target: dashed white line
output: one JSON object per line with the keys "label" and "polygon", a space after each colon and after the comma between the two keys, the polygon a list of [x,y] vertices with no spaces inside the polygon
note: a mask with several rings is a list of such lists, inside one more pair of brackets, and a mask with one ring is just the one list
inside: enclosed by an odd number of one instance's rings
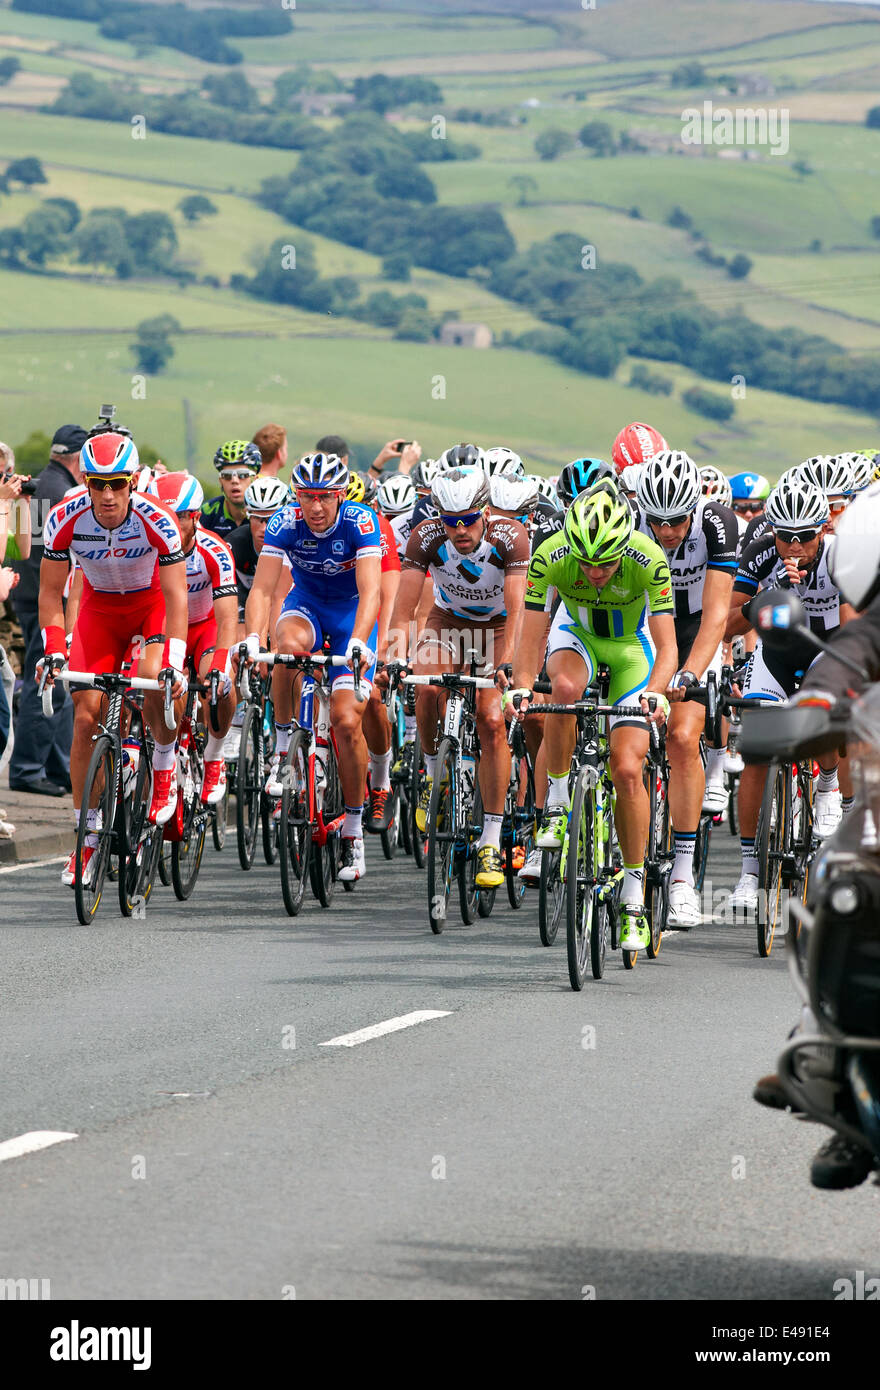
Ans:
{"label": "dashed white line", "polygon": [[0,1143],[0,1162],[18,1157],[66,1141],[76,1139],[79,1135],[69,1132],[45,1131],[33,1131]]}
{"label": "dashed white line", "polygon": [[339,1036],[318,1045],[326,1047],[338,1046],[351,1047],[384,1035],[414,1026],[420,1023],[433,1019],[449,1016],[452,1011],[421,1010],[402,1015],[356,1031],[351,1033]]}

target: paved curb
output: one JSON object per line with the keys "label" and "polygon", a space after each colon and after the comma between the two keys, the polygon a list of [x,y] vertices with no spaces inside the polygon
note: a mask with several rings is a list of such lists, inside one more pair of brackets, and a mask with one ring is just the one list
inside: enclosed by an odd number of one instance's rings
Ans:
{"label": "paved curb", "polygon": [[32,861],[51,856],[71,853],[75,843],[75,835],[73,827],[66,831],[56,830],[48,830],[44,833],[29,833],[18,830],[12,840],[0,840],[0,866]]}

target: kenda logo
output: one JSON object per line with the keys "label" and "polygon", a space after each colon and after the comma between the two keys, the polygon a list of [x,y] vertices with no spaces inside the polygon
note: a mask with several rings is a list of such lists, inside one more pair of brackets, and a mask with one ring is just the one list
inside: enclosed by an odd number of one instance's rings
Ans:
{"label": "kenda logo", "polygon": [[33,1278],[0,1278],[0,1300],[12,1301],[50,1299],[50,1281],[47,1277],[43,1279]]}
{"label": "kenda logo", "polygon": [[771,155],[785,155],[789,149],[789,111],[785,108],[760,109],[716,107],[708,100],[703,103],[702,111],[696,107],[684,109],[681,114],[682,124],[681,142],[687,145],[749,146],[769,146]]}
{"label": "kenda logo", "polygon": [[50,1358],[56,1361],[132,1361],[134,1370],[148,1370],[151,1365],[151,1328],[107,1327],[80,1326],[79,1320],[72,1320],[69,1327],[56,1327],[51,1330]]}

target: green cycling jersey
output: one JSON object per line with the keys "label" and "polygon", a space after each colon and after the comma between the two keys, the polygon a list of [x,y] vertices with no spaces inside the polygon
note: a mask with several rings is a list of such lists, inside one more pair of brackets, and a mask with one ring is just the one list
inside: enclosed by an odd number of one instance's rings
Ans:
{"label": "green cycling jersey", "polygon": [[624,552],[619,568],[601,589],[596,589],[586,577],[561,534],[548,537],[534,552],[529,566],[525,598],[525,609],[550,611],[556,592],[577,626],[586,634],[602,639],[632,638],[643,630],[648,615],[675,614],[671,575],[665,553],[658,544],[640,532],[634,532]]}

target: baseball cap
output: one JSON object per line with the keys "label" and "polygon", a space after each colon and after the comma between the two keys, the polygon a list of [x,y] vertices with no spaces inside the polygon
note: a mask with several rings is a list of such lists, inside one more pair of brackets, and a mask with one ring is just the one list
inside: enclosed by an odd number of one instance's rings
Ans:
{"label": "baseball cap", "polygon": [[51,453],[61,455],[72,454],[80,452],[88,436],[88,432],[80,426],[68,424],[60,427],[56,430],[52,441]]}

